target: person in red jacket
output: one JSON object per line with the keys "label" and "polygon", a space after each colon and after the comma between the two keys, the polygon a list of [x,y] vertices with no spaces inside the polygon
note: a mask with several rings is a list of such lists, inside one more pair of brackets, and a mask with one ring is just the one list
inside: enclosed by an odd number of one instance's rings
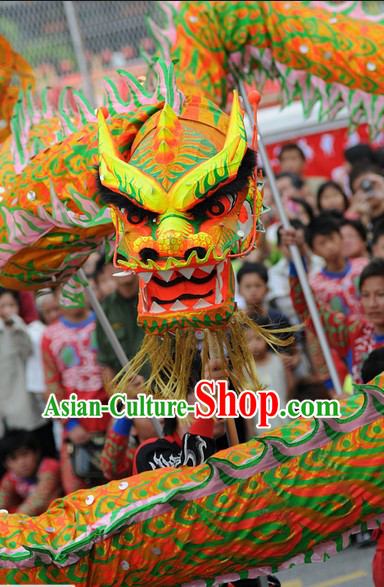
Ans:
{"label": "person in red jacket", "polygon": [[[332,311],[329,306],[318,300],[315,292],[318,309],[331,348],[345,361],[355,383],[361,383],[361,371],[363,363],[371,351],[384,345],[384,259],[373,259],[362,271],[359,278],[359,287],[363,312],[361,316],[350,316],[336,311]],[[291,262],[290,269],[291,276],[290,280],[292,301],[296,312],[301,321],[307,325],[310,332],[314,333],[314,328],[294,265]],[[302,248],[302,242],[301,235],[293,229],[281,231],[282,239],[285,245],[295,244]],[[311,357],[316,367],[324,362],[316,336],[312,338]]]}
{"label": "person in red jacket", "polygon": [[36,439],[31,432],[20,430],[12,430],[1,440],[0,457],[7,471],[0,481],[0,509],[4,509],[11,513],[17,512],[36,517],[46,511],[52,501],[61,495],[60,475],[59,464],[57,460],[47,457],[42,458]]}
{"label": "person in red jacket", "polygon": [[[109,399],[103,384],[102,369],[97,360],[96,327],[96,321],[94,313],[87,307],[63,308],[63,314],[58,320],[47,327],[42,336],[42,353],[46,390],[46,399],[53,393],[59,403],[62,399],[69,399],[71,394],[76,393],[79,400],[99,400],[107,405]],[[68,441],[74,445],[87,445],[94,436],[99,436],[106,433],[108,424],[110,419],[109,414],[103,414],[102,418],[86,418],[78,419],[70,418],[63,422],[63,440],[60,453],[60,459],[63,488],[67,494],[86,487],[85,483],[74,474],[68,450]]]}

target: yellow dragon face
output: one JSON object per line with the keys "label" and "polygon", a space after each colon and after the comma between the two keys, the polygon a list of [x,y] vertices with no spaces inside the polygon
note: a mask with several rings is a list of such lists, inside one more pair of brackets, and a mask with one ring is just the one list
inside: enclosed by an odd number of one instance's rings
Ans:
{"label": "yellow dragon face", "polygon": [[139,322],[148,333],[159,333],[192,326],[199,328],[216,328],[228,321],[234,309],[234,282],[229,255],[247,249],[261,206],[261,195],[254,182],[255,153],[247,147],[246,136],[237,93],[235,93],[230,118],[210,101],[200,97],[187,97],[179,117],[167,103],[141,127],[131,147],[129,160],[117,149],[102,110],[98,112],[99,142],[99,178],[103,202],[111,206],[116,233],[115,265],[125,272],[135,272],[140,278]]}

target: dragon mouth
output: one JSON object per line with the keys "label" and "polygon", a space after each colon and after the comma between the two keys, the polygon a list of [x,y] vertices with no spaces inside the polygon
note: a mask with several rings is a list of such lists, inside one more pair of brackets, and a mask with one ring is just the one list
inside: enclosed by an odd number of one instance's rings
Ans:
{"label": "dragon mouth", "polygon": [[139,313],[147,315],[167,315],[178,313],[199,313],[221,305],[225,301],[227,294],[230,264],[225,260],[217,264],[206,264],[195,267],[174,268],[172,269],[138,273],[140,280],[140,294]]}

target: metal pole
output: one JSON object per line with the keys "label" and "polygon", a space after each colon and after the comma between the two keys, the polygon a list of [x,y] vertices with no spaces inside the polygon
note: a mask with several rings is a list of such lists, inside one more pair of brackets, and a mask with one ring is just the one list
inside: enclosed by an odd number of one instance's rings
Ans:
{"label": "metal pole", "polygon": [[262,576],[257,579],[258,587],[269,587],[269,582],[267,576]]}
{"label": "metal pole", "polygon": [[63,4],[70,34],[75,52],[77,62],[81,76],[82,76],[84,89],[86,96],[93,109],[96,105],[95,103],[93,89],[89,73],[85,56],[84,46],[75,5],[74,1],[68,0],[63,0]]}
{"label": "metal pole", "polygon": [[[80,268],[77,273],[81,281],[87,284],[85,287],[86,293],[90,303],[112,347],[122,367],[125,367],[129,361],[104,311],[94,292],[93,288],[89,285],[88,280],[83,268]],[[152,423],[160,439],[163,435],[160,423],[157,418],[151,418]]]}
{"label": "metal pole", "polygon": [[[296,269],[303,292],[325,360],[335,390],[338,395],[342,395],[342,387],[332,357],[331,351],[323,327],[316,303],[309,283],[303,261],[298,248],[296,245],[291,245],[290,248],[291,257]],[[275,176],[267,153],[259,133],[258,147],[266,174],[268,178],[273,196],[282,224],[285,229],[290,229],[291,225],[285,211],[278,189]],[[251,122],[253,117],[252,109],[247,97],[243,81],[239,81],[240,91],[243,98],[246,112]]]}

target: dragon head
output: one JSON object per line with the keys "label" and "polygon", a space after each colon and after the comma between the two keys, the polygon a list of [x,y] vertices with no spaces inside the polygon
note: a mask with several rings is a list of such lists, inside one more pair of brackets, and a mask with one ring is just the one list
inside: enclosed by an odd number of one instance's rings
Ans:
{"label": "dragon head", "polygon": [[253,176],[256,162],[255,152],[247,147],[246,135],[238,97],[235,91],[230,117],[210,101],[200,96],[186,97],[178,115],[166,101],[163,107],[142,125],[130,149],[129,158],[118,149],[101,108],[98,114],[99,152],[99,179],[103,202],[111,206],[116,232],[115,264],[122,270],[122,276],[132,271],[140,276],[139,322],[148,334],[159,334],[180,328],[213,329],[226,324],[234,310],[234,279],[229,256],[245,251],[254,236],[262,198]]}

